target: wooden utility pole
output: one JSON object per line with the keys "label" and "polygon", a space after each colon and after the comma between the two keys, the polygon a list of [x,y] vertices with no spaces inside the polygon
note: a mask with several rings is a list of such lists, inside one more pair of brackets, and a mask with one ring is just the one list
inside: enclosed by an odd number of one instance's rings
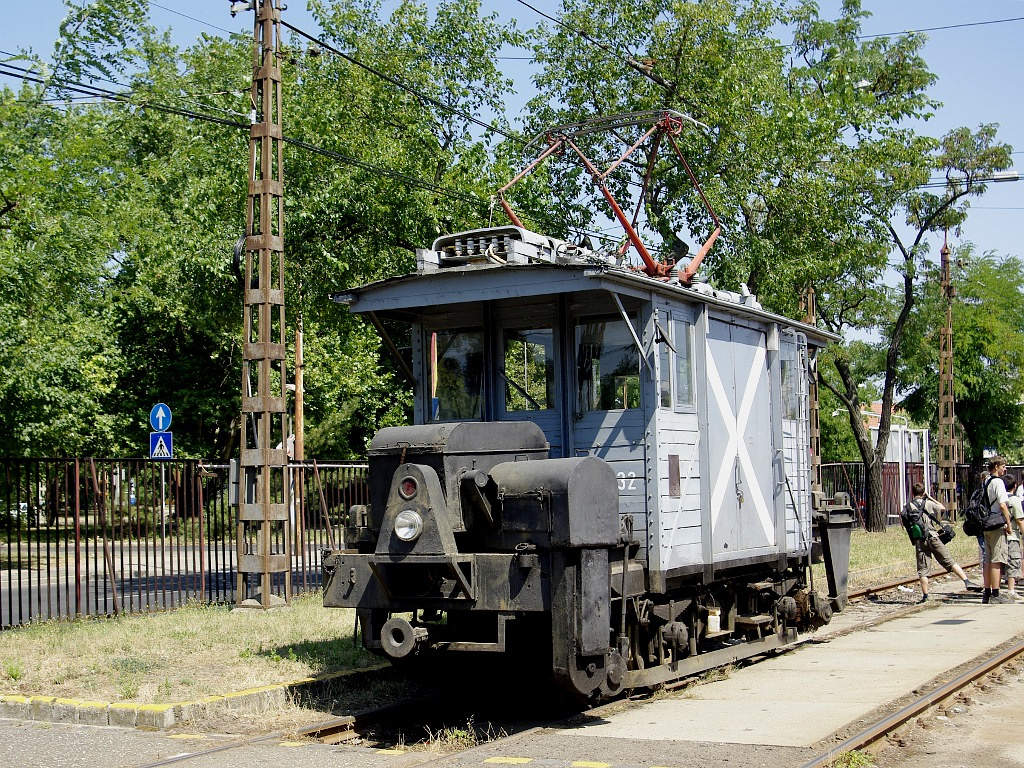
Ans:
{"label": "wooden utility pole", "polygon": [[[266,609],[291,602],[291,538],[287,444],[290,433],[287,404],[284,243],[282,95],[280,32],[281,0],[256,0],[250,4],[255,11],[251,130],[244,286],[244,323],[240,492],[237,529],[237,575],[236,606]],[[284,596],[273,594],[275,576]],[[259,592],[248,594],[256,586]]]}
{"label": "wooden utility pole", "polygon": [[[821,453],[819,387],[816,360],[809,374],[808,409],[811,471],[811,491],[820,492],[822,488],[821,477]],[[815,291],[813,285],[809,283],[800,301],[800,308],[804,313],[803,322],[810,325],[816,325],[817,320]]]}
{"label": "wooden utility pole", "polygon": [[937,489],[938,499],[945,507],[951,518],[955,518],[957,513],[956,472],[958,462],[957,447],[955,436],[953,358],[952,303],[956,289],[951,283],[950,250],[945,241],[941,251],[941,287],[946,306],[945,321],[940,333],[939,365],[938,460],[938,480]]}

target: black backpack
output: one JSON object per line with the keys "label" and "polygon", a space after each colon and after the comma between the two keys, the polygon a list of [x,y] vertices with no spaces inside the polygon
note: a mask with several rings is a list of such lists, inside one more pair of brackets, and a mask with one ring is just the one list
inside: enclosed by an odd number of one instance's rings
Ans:
{"label": "black backpack", "polygon": [[1004,526],[1004,520],[1000,510],[997,522],[995,514],[991,512],[991,504],[988,494],[989,483],[995,478],[991,475],[985,482],[982,487],[975,490],[972,494],[964,512],[963,531],[970,536],[979,536],[985,531]]}

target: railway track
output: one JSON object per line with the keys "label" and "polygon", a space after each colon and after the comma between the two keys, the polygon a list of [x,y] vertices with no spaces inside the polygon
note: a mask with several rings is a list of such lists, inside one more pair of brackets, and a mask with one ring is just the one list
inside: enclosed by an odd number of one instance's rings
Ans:
{"label": "railway track", "polygon": [[[154,768],[198,760],[206,756],[254,745],[299,739],[313,739],[325,744],[339,744],[369,739],[378,743],[388,743],[387,733],[398,733],[409,744],[408,735],[417,728],[420,735],[424,732],[421,720],[424,712],[446,712],[447,708],[440,697],[433,699],[418,697],[414,699],[372,708],[326,720],[310,726],[237,740],[174,756],[143,765],[137,768]],[[820,756],[823,762],[809,762],[804,768],[826,764],[839,753],[861,748],[889,733],[936,702],[946,698],[1006,660],[982,664],[953,681],[876,725],[876,729],[867,729]],[[849,595],[851,601],[857,601],[907,585],[917,583],[917,577],[884,583],[853,591]],[[523,734],[539,729],[567,723],[581,714],[575,713],[567,717],[563,714],[512,732]],[[586,711],[585,716],[593,718],[622,705],[625,700],[621,698]],[[465,715],[448,715],[446,720],[466,722]],[[1024,642],[1013,653],[1005,657],[1010,658],[1024,652]],[[632,697],[636,702],[647,698],[650,694],[638,694]],[[883,622],[893,616],[887,615],[878,619]],[[970,569],[978,564],[974,563],[963,566]],[[959,683],[959,688],[952,688],[953,683]],[[858,630],[870,625],[858,625]],[[680,686],[671,684],[668,689]]]}
{"label": "railway track", "polygon": [[837,757],[845,753],[866,749],[876,743],[937,704],[953,696],[978,680],[1001,668],[1009,662],[1024,654],[1024,640],[996,653],[972,666],[954,679],[927,693],[923,694],[897,711],[872,723],[835,746],[802,765],[801,768],[824,768],[833,764]]}
{"label": "railway track", "polygon": [[[912,577],[896,580],[856,590],[848,591],[848,597],[850,600],[861,599],[874,594],[878,594],[896,589],[901,586],[916,585],[920,581],[916,575]],[[944,570],[936,570],[929,573],[928,578],[931,579],[944,576],[948,573]],[[976,560],[962,565],[965,570],[976,568],[980,566],[980,562]]]}

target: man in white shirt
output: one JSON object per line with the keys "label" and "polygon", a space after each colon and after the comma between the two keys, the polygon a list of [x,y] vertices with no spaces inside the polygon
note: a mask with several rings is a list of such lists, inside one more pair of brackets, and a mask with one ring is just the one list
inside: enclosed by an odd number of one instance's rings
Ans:
{"label": "man in white shirt", "polygon": [[1000,480],[1006,472],[1006,460],[999,456],[993,456],[988,463],[990,478],[997,479],[986,483],[986,500],[992,513],[1000,512],[1004,520],[1004,526],[984,531],[985,547],[985,561],[983,566],[984,580],[983,603],[998,602],[1009,602],[1010,598],[1000,597],[999,592],[1002,565],[1008,564],[1008,554],[1007,535],[1011,527],[1011,520],[1007,502],[1008,497],[1005,485]]}
{"label": "man in white shirt", "polygon": [[1003,570],[1003,575],[1006,579],[1008,589],[1007,596],[1015,601],[1024,599],[1015,590],[1016,582],[1022,578],[1022,548],[1020,534],[1024,533],[1024,508],[1021,503],[1021,499],[1016,492],[1019,488],[1016,478],[1006,473],[1002,478],[1008,494],[1008,506],[1012,522],[1010,530],[1007,535],[1008,555],[1008,563]]}

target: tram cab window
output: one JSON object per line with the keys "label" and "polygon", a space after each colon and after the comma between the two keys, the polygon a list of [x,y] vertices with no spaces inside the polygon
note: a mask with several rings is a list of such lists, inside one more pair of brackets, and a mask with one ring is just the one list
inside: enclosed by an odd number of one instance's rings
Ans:
{"label": "tram cab window", "polygon": [[[660,404],[663,409],[685,410],[694,407],[694,384],[692,351],[693,345],[693,324],[687,320],[673,315],[672,320],[668,325],[671,343],[675,351],[666,343],[659,344],[659,382]],[[658,327],[664,333],[667,329],[663,325]]]}
{"label": "tram cab window", "polygon": [[577,325],[575,331],[577,378],[577,408],[580,413],[602,410],[640,408],[639,355],[632,335],[620,315],[582,319]]}
{"label": "tram cab window", "polygon": [[797,349],[795,343],[784,343],[780,345],[782,418],[789,420],[799,419],[800,403],[799,399],[801,382],[798,377],[799,369],[797,362]]}
{"label": "tram cab window", "polygon": [[483,372],[484,358],[483,335],[481,329],[440,330],[427,335],[428,346],[430,381],[429,420],[434,421],[470,420],[482,418],[483,402]]}
{"label": "tram cab window", "polygon": [[550,410],[555,407],[554,398],[555,365],[553,331],[549,328],[507,329],[503,331],[503,362],[502,379],[505,385],[505,412]]}
{"label": "tram cab window", "polygon": [[692,351],[693,345],[693,324],[677,317],[673,323],[673,336],[676,349],[675,358],[675,406],[680,407],[694,406],[694,380]]}

